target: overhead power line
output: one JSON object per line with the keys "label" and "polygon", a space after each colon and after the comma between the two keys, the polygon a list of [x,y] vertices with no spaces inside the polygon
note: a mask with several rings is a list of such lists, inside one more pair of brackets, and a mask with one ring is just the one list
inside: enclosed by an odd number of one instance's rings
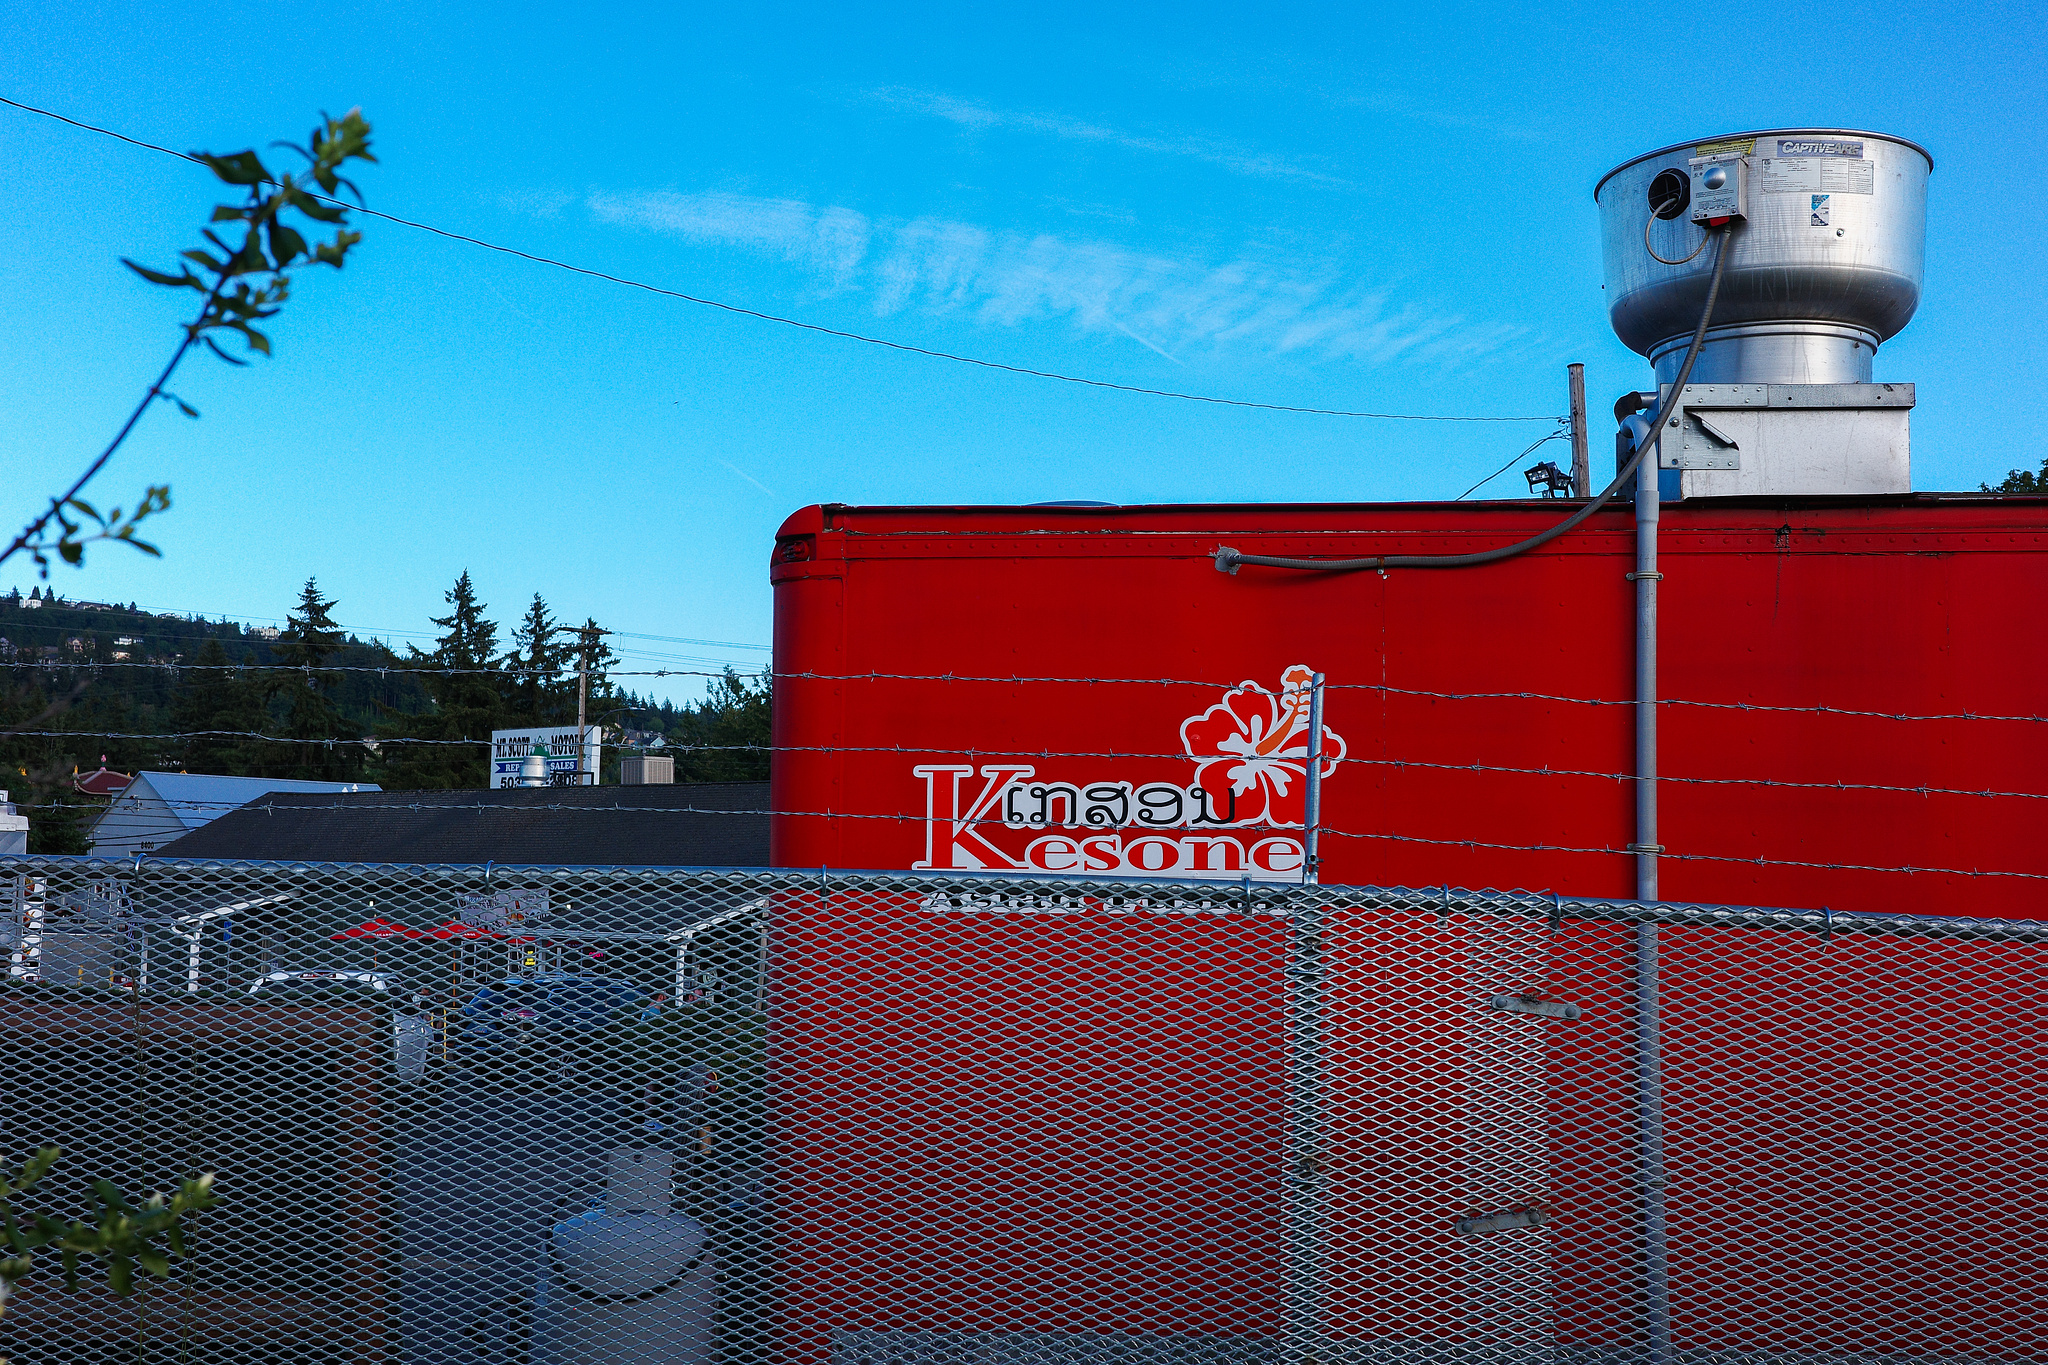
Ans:
{"label": "overhead power line", "polygon": [[[204,613],[165,607],[136,605],[133,611],[162,620],[175,620],[183,624],[215,624],[245,627],[251,623],[279,626],[289,625],[290,618],[271,618],[247,614],[210,617]],[[768,652],[773,646],[758,643],[671,636],[618,630],[609,631],[612,636],[632,639]],[[358,643],[380,642],[386,636],[404,639],[434,640],[439,638],[434,632],[358,625],[348,625],[340,628]],[[152,638],[200,640],[221,638],[216,634],[177,634],[141,626]],[[53,605],[59,610],[79,610],[71,604],[58,599]],[[37,623],[27,621],[29,628],[37,628]]]}
{"label": "overhead power line", "polygon": [[[96,661],[83,658],[31,659],[0,660],[0,668],[69,671],[144,668],[175,672],[373,673],[396,677],[479,675],[524,679],[559,679],[574,669],[554,671],[496,667],[456,668],[399,663],[386,666],[253,664],[206,665],[136,661]],[[765,671],[741,676],[779,681],[895,681],[1005,685],[1056,684],[1087,686],[1122,684],[1231,690],[1243,681],[1160,677],[1060,676],[891,673],[887,672],[829,673],[810,671]],[[1909,713],[1821,704],[1796,705],[1660,697],[1655,705],[1757,713],[1821,715],[1905,722],[1947,722],[2048,723],[2048,715],[1983,712]],[[1525,691],[1485,691],[1463,692],[1398,687],[1386,684],[1327,682],[1329,692],[1360,691],[1415,698],[1465,701],[1520,700],[1603,707],[1634,707],[1634,699],[1594,698]],[[677,669],[634,670],[606,669],[606,677],[725,677],[723,672]]]}
{"label": "overhead power line", "polygon": [[[1121,392],[1229,407],[1318,416],[1403,421],[1501,423],[1558,421],[1556,413],[1532,416],[1481,416],[1397,413],[1332,409],[1234,399],[1131,385],[994,361],[834,328],[679,291],[533,253],[351,203],[313,194],[313,198],[391,223],[554,268],[737,315],[877,347],[1008,373]],[[0,97],[1,104],[182,160],[198,161],[197,157],[22,102]]]}

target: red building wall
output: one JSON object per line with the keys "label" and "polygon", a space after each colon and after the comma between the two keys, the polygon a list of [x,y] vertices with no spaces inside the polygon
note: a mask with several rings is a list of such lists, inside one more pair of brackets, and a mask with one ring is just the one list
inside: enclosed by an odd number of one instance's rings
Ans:
{"label": "red building wall", "polygon": [[[1293,880],[1308,738],[1289,674],[1325,673],[1324,883],[1515,888],[1627,899],[1633,889],[1633,522],[1622,508],[1521,559],[1479,569],[1330,574],[1212,567],[1217,546],[1292,557],[1457,552],[1520,540],[1561,514],[1530,505],[805,509],[777,537],[772,859],[780,867],[1118,872]],[[828,894],[784,907],[774,1027],[791,1359],[823,1360],[835,1329],[1272,1336],[1280,1318],[1283,921],[928,910],[902,898]],[[2031,919],[2048,878],[2048,724],[2017,718],[2048,714],[2048,642],[2034,623],[2048,583],[2048,500],[1908,498],[1666,507],[1661,540],[1662,694],[1661,714],[1665,899]],[[1354,1341],[1459,1341],[1475,1332],[1463,1239],[1471,1117],[1487,1085],[1475,1051],[1486,990],[1563,987],[1587,1013],[1547,1043],[1550,1237],[1559,1340],[1595,1350],[1639,1344],[1630,933],[1622,926],[1573,926],[1540,951],[1553,980],[1481,981],[1472,924],[1421,915],[1334,922],[1329,946],[1330,1333]],[[1680,1349],[1915,1350],[1989,1357],[2036,1344],[2040,1324],[1990,1306],[1929,1335],[1916,1299],[1816,1329],[1804,1301],[1769,1288],[1724,1293],[1729,1238],[1785,1241],[1782,1212],[1838,1193],[1845,1158],[1894,1174],[1855,1182],[1856,1198],[1923,1205],[1947,1175],[1901,1174],[1904,1159],[2011,1146],[1999,1125],[2038,1112],[2033,1074],[2001,1050],[1994,1095],[1937,1109],[1934,1137],[1895,1141],[1887,1096],[1941,1057],[1939,1040],[1854,1015],[1934,978],[1885,977],[1888,944],[1859,983],[1805,944],[1722,939],[1705,930],[1669,936],[1674,1319]],[[1946,1249],[1981,1213],[1967,1199],[1938,1231],[1786,1251],[1789,1267],[1853,1278],[1910,1252],[1919,1296],[1963,1291],[1971,1270]],[[1803,1009],[1757,1075],[1720,1063],[1772,1031],[1754,1009],[1726,1028],[1679,997],[1782,987]],[[1779,1128],[1769,1147],[1730,1156],[1717,1134],[1731,1108],[1762,1102]],[[1770,1072],[1843,1082],[1817,1107]],[[1998,1196],[2033,1207],[2043,1180],[2028,1166]]]}
{"label": "red building wall", "polygon": [[[982,826],[951,841],[955,773],[963,816],[990,786],[984,767],[1030,768],[1030,784],[1231,784],[1214,736],[1229,720],[1182,732],[1244,681],[1278,694],[1291,666],[1319,669],[1328,677],[1326,724],[1346,756],[1325,782],[1325,883],[1523,887],[1618,898],[1632,894],[1632,600],[1633,521],[1622,508],[1527,556],[1481,569],[1315,574],[1253,568],[1222,575],[1207,558],[1220,543],[1262,554],[1329,556],[1484,549],[1534,532],[1560,512],[1525,504],[1264,507],[803,509],[782,527],[774,567],[778,674],[772,858],[782,866],[1026,865],[1025,847],[1048,830]],[[1661,690],[1680,702],[1661,711],[1665,899],[1985,915],[2028,915],[2041,883],[1991,872],[2048,873],[2037,798],[1921,793],[2047,791],[2048,724],[1968,719],[1898,720],[1838,713],[2029,715],[2048,713],[2048,638],[2036,621],[2048,582],[2048,505],[2031,499],[1919,498],[1666,507],[1661,543]],[[1128,830],[1135,837],[1258,839],[1257,822]],[[1148,872],[1166,853],[1155,841],[1116,869]],[[1221,868],[1232,855],[1210,843],[1179,855]],[[1039,860],[1104,870],[1060,845]],[[1247,790],[1248,808],[1282,795],[1268,779]]]}

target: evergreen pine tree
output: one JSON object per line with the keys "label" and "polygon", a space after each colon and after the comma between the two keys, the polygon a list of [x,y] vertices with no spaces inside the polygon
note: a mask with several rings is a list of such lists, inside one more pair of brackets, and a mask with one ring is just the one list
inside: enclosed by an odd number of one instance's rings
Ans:
{"label": "evergreen pine tree", "polygon": [[621,701],[630,703],[633,699],[613,692],[607,672],[620,661],[593,618],[586,618],[585,626],[574,636],[573,657],[567,661],[569,667],[587,667],[586,717],[593,723],[608,710],[618,706]]}
{"label": "evergreen pine tree", "polygon": [[[272,710],[278,715],[279,733],[297,740],[353,740],[355,728],[343,720],[331,695],[340,676],[319,667],[343,647],[346,638],[330,614],[336,602],[321,597],[316,580],[309,577],[277,643],[276,658],[296,671],[278,675],[271,694]],[[357,743],[339,744],[262,744],[261,775],[309,780],[350,781],[361,778],[363,751]]]}
{"label": "evergreen pine tree", "polygon": [[[231,660],[218,639],[209,637],[196,658],[197,667],[186,673],[173,706],[173,728],[181,732],[215,730],[262,732],[268,719],[263,691],[244,670],[227,668]],[[184,741],[183,764],[188,772],[249,776],[255,764],[263,761],[260,750],[270,747],[259,742],[224,736],[202,736]],[[254,664],[254,654],[245,654],[244,667]]]}
{"label": "evergreen pine tree", "polygon": [[318,669],[327,659],[340,650],[345,642],[344,634],[330,614],[336,602],[322,598],[315,579],[310,576],[301,589],[301,595],[295,609],[288,613],[286,628],[280,633],[276,653],[280,662],[295,668],[310,670]]}
{"label": "evergreen pine tree", "polygon": [[[421,679],[434,704],[430,714],[404,717],[379,728],[386,737],[475,742],[473,748],[442,744],[391,745],[378,770],[384,785],[398,789],[437,789],[486,786],[489,779],[489,732],[514,725],[500,687],[501,677],[491,673],[422,671]],[[431,619],[442,631],[431,654],[412,649],[412,661],[423,670],[488,670],[498,666],[498,627],[484,615],[489,608],[478,600],[466,569],[443,598],[451,607],[450,616]]]}
{"label": "evergreen pine tree", "polygon": [[[556,638],[567,633],[553,619],[542,596],[537,593],[513,636],[514,649],[505,656],[505,665],[520,672],[510,692],[516,724],[555,725],[565,720],[563,703],[565,691],[561,675],[575,653],[575,645]],[[574,680],[569,681],[567,720],[573,724]]]}
{"label": "evergreen pine tree", "polygon": [[728,667],[723,678],[713,683],[708,697],[694,707],[679,711],[670,733],[677,743],[675,781],[765,781],[769,774],[772,708],[772,677],[766,672],[750,680]]}

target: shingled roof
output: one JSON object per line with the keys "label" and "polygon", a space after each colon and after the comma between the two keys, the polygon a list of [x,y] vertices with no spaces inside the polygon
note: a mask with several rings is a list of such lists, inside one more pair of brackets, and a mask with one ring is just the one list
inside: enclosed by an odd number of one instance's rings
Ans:
{"label": "shingled roof", "polygon": [[263,796],[154,851],[157,858],[398,863],[480,863],[630,866],[766,866],[768,861],[768,785],[764,782],[608,787],[307,794],[277,793]]}

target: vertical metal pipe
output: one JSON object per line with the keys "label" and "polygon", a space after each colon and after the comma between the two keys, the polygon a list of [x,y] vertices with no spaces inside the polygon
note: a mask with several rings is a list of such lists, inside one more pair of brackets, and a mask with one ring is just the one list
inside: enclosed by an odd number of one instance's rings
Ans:
{"label": "vertical metal pipe", "polygon": [[1636,928],[1638,1151],[1644,1234],[1644,1324],[1646,1339],[1646,1365],[1668,1365],[1672,1360],[1661,1045],[1658,925],[1640,922]]}
{"label": "vertical metal pipe", "polygon": [[1328,1178],[1325,1170],[1322,1091],[1323,908],[1314,890],[1303,890],[1291,908],[1286,979],[1287,1085],[1283,1182],[1286,1208],[1283,1331],[1280,1365],[1315,1365],[1323,1359],[1324,1223]]}
{"label": "vertical metal pipe", "polygon": [[1321,759],[1324,705],[1324,673],[1319,672],[1312,674],[1308,735],[1306,753],[1303,884],[1312,886],[1319,881],[1319,863],[1318,848],[1321,790]]}
{"label": "vertical metal pipe", "polygon": [[1577,498],[1591,497],[1587,417],[1585,396],[1584,365],[1580,363],[1568,364],[1569,415],[1572,458],[1572,476],[1573,496]]}
{"label": "vertical metal pipe", "polygon": [[[1671,1358],[1669,1274],[1659,993],[1658,927],[1653,922],[1637,925],[1637,1059],[1639,1163],[1644,1235],[1644,1320],[1648,1365],[1669,1365]],[[1637,540],[1633,579],[1636,591],[1636,842],[1636,898],[1647,903],[1659,899],[1657,775],[1658,769],[1657,698],[1658,594],[1659,476],[1662,430],[1645,435],[1653,447],[1638,467],[1636,510]]]}
{"label": "vertical metal pipe", "polygon": [[1659,899],[1658,874],[1657,743],[1657,705],[1658,581],[1658,530],[1660,506],[1658,480],[1661,433],[1651,433],[1652,449],[1637,466],[1635,570],[1629,575],[1635,586],[1635,658],[1636,838],[1630,849],[1636,854],[1636,898],[1644,902]]}

